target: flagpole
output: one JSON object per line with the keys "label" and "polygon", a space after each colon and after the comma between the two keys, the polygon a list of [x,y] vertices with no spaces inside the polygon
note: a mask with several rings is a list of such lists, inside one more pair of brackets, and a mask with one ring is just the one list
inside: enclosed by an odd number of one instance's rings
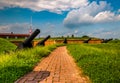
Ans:
{"label": "flagpole", "polygon": [[32,32],[32,17],[31,15],[30,24],[30,28],[29,33],[31,36]]}

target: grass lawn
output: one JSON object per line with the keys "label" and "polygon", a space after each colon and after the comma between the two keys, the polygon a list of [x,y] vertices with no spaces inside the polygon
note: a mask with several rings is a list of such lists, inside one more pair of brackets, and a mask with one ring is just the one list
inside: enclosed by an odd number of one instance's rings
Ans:
{"label": "grass lawn", "polygon": [[70,53],[74,58],[79,67],[82,68],[84,74],[89,76],[90,80],[91,78],[92,83],[120,83],[120,42],[116,43],[112,43],[100,44],[81,44],[81,45],[79,44],[67,45],[67,49],[68,49]]}
{"label": "grass lawn", "polygon": [[33,68],[36,64],[37,63],[44,57],[48,55],[52,50],[56,48],[56,45],[53,45],[51,46],[40,47],[40,46],[34,48],[21,50],[20,51],[12,52],[6,54],[2,53],[4,54],[0,54],[0,83],[14,83],[14,81],[18,79],[18,78],[22,76],[26,73],[32,70]]}

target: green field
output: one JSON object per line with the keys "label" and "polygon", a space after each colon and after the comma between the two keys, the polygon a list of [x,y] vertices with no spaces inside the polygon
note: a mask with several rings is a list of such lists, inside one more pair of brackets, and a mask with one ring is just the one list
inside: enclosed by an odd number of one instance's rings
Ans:
{"label": "green field", "polygon": [[[1,44],[2,50],[1,49],[0,60],[0,83],[14,83],[14,81],[18,79],[20,77],[27,73],[27,72],[32,71],[33,68],[36,64],[37,63],[44,57],[46,57],[51,51],[55,49],[57,45],[48,46],[44,47],[40,47],[40,46],[34,48],[28,49],[19,50],[17,51],[11,51],[14,50],[15,50],[16,47],[10,43],[7,43],[8,46],[11,46],[7,48],[6,46],[3,50],[3,46],[5,46],[5,42],[2,42],[3,44]],[[10,50],[12,50],[8,53],[4,53],[5,49],[6,51]]]}
{"label": "green field", "polygon": [[93,83],[120,83],[120,41],[116,43],[114,40],[113,42],[104,44],[81,44],[81,45],[79,44],[67,45],[67,48],[72,56],[74,57],[77,64],[80,68],[82,68],[84,74],[88,76],[89,76],[89,77],[92,82]]}
{"label": "green field", "polygon": [[48,46],[46,47],[36,47],[31,49],[27,49],[15,52],[12,52],[8,54],[1,54],[0,57],[0,83],[12,83],[20,77],[26,73],[32,70],[33,68],[42,58],[43,57],[47,56],[52,50],[56,48],[56,46]]}
{"label": "green field", "polygon": [[[112,41],[108,42],[110,43],[100,44],[69,44],[68,43],[67,48],[69,52],[75,59],[76,62],[79,67],[82,68],[84,74],[88,76],[92,82],[93,83],[119,83],[120,81],[120,44],[120,40],[116,40]],[[16,47],[15,45],[11,43],[4,39],[1,39],[0,37],[0,83],[12,83],[20,77],[24,75],[26,73],[30,71],[32,71],[33,67],[44,57],[45,57],[53,50],[58,46],[61,46],[59,45],[55,45],[42,47],[38,46],[34,48],[15,51]]]}

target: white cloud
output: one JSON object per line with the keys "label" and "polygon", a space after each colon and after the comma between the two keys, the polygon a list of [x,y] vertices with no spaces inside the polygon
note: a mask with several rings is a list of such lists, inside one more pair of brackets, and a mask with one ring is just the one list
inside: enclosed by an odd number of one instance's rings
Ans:
{"label": "white cloud", "polygon": [[38,11],[47,10],[52,12],[61,13],[62,11],[66,11],[74,8],[78,8],[82,6],[84,6],[88,4],[88,0],[0,0],[0,9],[3,9],[5,7],[15,7],[28,8],[34,11]]}
{"label": "white cloud", "polygon": [[105,26],[104,28],[102,27],[96,29],[91,32],[87,32],[86,35],[93,37],[102,38],[108,38],[106,39],[111,38],[120,38],[120,32],[119,34],[120,30],[119,25],[117,28],[116,26],[113,28],[109,28],[108,30]]}
{"label": "white cloud", "polygon": [[91,2],[93,3],[89,4],[86,6],[81,7],[81,8],[70,11],[67,16],[64,20],[64,22],[63,22],[66,27],[76,27],[86,25],[97,23],[110,22],[116,21],[120,21],[120,16],[118,13],[117,15],[113,12],[109,11],[111,10],[110,4],[108,4],[104,1],[100,1],[98,5],[96,2]]}
{"label": "white cloud", "polygon": [[115,13],[108,11],[104,11],[99,13],[93,18],[94,23],[95,22],[109,22],[116,21],[120,21],[120,15],[115,15]]}
{"label": "white cloud", "polygon": [[119,38],[119,36],[120,34],[119,34],[114,31],[104,31],[106,32],[95,33],[97,34],[92,33],[91,36],[95,36],[101,38]]}
{"label": "white cloud", "polygon": [[120,13],[120,9],[118,9],[118,13]]}
{"label": "white cloud", "polygon": [[0,25],[0,33],[8,33],[12,32],[17,33],[28,33],[29,31],[29,27],[30,27],[28,23],[16,23],[14,24],[10,24],[4,25]]}

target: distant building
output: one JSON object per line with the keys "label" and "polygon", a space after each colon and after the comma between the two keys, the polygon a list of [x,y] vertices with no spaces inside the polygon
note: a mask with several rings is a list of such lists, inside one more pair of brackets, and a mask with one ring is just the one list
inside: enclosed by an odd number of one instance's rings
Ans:
{"label": "distant building", "polygon": [[0,33],[0,38],[7,38],[5,39],[14,38],[16,39],[21,38],[27,38],[31,35],[29,34],[17,34],[12,32],[10,33]]}

